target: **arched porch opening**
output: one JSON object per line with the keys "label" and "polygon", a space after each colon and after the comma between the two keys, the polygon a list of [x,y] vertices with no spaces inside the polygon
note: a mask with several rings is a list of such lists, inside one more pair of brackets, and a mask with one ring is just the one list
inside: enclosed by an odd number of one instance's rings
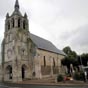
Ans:
{"label": "arched porch opening", "polygon": [[21,69],[22,75],[22,79],[25,79],[26,78],[26,74],[27,66],[26,65],[22,65]]}
{"label": "arched porch opening", "polygon": [[8,79],[12,79],[12,66],[10,65],[9,64],[6,68],[6,72]]}

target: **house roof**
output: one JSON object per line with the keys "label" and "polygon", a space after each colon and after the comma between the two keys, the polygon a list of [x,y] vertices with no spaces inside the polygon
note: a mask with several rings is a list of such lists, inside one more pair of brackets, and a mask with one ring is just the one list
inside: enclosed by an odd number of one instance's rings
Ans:
{"label": "house roof", "polygon": [[39,37],[35,35],[30,33],[30,36],[32,40],[37,46],[40,50],[41,49],[52,52],[57,53],[62,55],[66,55],[64,52],[58,49],[49,41]]}

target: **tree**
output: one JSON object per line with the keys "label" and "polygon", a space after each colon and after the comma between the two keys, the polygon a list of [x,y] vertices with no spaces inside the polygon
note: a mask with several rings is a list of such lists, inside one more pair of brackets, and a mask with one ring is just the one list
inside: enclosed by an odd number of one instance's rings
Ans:
{"label": "tree", "polygon": [[66,66],[67,66],[68,70],[68,73],[70,73],[70,69],[72,69],[70,67],[71,63],[74,67],[77,66],[78,66],[78,61],[77,57],[78,57],[76,52],[71,50],[72,49],[68,46],[64,48],[63,47],[64,54],[65,52],[67,56],[62,60],[62,64]]}
{"label": "tree", "polygon": [[81,54],[81,57],[80,55],[82,62],[81,64],[85,66],[87,66],[88,64],[88,54],[86,53],[87,54],[83,54],[85,53]]}

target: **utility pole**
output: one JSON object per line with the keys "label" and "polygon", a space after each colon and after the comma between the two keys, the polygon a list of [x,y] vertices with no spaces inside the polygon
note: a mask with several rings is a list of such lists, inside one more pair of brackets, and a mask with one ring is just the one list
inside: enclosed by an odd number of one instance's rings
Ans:
{"label": "utility pole", "polygon": [[81,55],[80,56],[81,68],[83,72],[84,70],[83,69],[83,65]]}

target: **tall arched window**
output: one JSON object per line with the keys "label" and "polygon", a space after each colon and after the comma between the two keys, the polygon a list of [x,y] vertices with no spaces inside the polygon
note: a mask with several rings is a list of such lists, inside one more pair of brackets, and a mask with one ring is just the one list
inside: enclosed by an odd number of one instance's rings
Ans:
{"label": "tall arched window", "polygon": [[46,60],[44,55],[44,68],[46,65]]}
{"label": "tall arched window", "polygon": [[14,18],[12,18],[12,27],[14,27]]}
{"label": "tall arched window", "polygon": [[8,20],[8,31],[10,28],[10,22]]}
{"label": "tall arched window", "polygon": [[53,65],[55,68],[55,61],[53,57]]}
{"label": "tall arched window", "polygon": [[22,26],[21,25],[21,21],[19,17],[18,22],[18,27]]}
{"label": "tall arched window", "polygon": [[26,23],[24,19],[23,24],[23,29],[27,28],[26,27]]}

